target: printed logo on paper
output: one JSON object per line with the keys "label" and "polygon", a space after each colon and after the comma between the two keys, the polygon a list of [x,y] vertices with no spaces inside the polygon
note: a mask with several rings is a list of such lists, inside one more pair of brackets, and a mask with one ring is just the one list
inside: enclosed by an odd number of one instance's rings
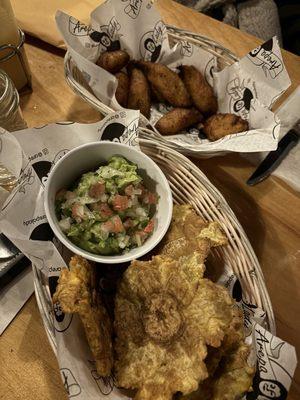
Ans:
{"label": "printed logo on paper", "polygon": [[79,395],[81,392],[81,388],[74,376],[74,375],[70,369],[66,368],[61,368],[60,371],[62,378],[64,387],[67,393],[69,398],[75,397]]}
{"label": "printed logo on paper", "polygon": [[68,149],[64,149],[58,152],[55,156],[52,162],[51,161],[43,160],[33,162],[37,157],[38,156],[42,157],[43,155],[48,154],[44,152],[48,149],[43,149],[43,151],[29,157],[29,159],[32,163],[32,166],[34,170],[39,178],[44,188],[51,169],[69,150]]}
{"label": "printed logo on paper", "polygon": [[249,392],[246,396],[247,400],[261,399],[266,400],[271,399],[284,400],[287,396],[287,390],[282,382],[288,383],[290,384],[292,377],[288,370],[281,364],[281,354],[284,353],[284,349],[285,343],[277,338],[273,336],[264,329],[258,325],[255,326],[255,339],[257,359],[257,370],[253,382],[253,392]]}
{"label": "printed logo on paper", "polygon": [[120,44],[118,31],[122,28],[114,15],[107,25],[100,26],[100,31],[92,31],[89,35],[91,39],[95,42],[99,44],[101,52],[108,51],[113,51],[121,49]]}
{"label": "printed logo on paper", "polygon": [[107,377],[101,377],[98,373],[96,369],[94,367],[94,362],[91,361],[89,362],[93,365],[93,369],[91,370],[91,374],[96,383],[99,390],[102,395],[109,395],[113,390],[115,386],[114,378],[112,375]]}
{"label": "printed logo on paper", "polygon": [[69,17],[69,32],[74,36],[88,36],[92,29],[90,26],[86,26],[88,25],[82,23],[73,17]]}
{"label": "printed logo on paper", "polygon": [[164,36],[166,32],[166,27],[162,21],[158,21],[155,25],[153,30],[145,33],[142,37],[140,41],[140,46],[139,46],[141,58],[147,61],[155,62],[159,59],[161,52],[162,44]]}
{"label": "printed logo on paper", "polygon": [[186,41],[181,41],[181,43],[180,52],[181,56],[186,57],[191,57],[193,53],[193,46],[190,42]]}
{"label": "printed logo on paper", "polygon": [[121,0],[122,2],[127,3],[128,3],[125,7],[123,12],[133,19],[136,19],[140,13],[143,0]]}
{"label": "printed logo on paper", "polygon": [[[55,320],[54,323],[55,330],[59,332],[63,332],[67,330],[69,327],[71,323],[73,318],[73,314],[65,314],[62,310],[59,302],[57,302],[53,304],[53,308]],[[51,297],[52,298],[56,290],[57,285],[59,277],[58,275],[51,275],[53,276],[49,276],[48,280],[50,293]],[[53,273],[57,274],[61,272],[62,267],[53,267],[49,269],[49,273]]]}
{"label": "printed logo on paper", "polygon": [[238,115],[245,120],[249,119],[249,113],[251,106],[251,102],[254,97],[253,91],[249,88],[244,86],[244,82],[241,82],[239,78],[235,78],[227,84],[226,91],[229,96],[229,108],[231,112]]}
{"label": "printed logo on paper", "polygon": [[280,58],[272,51],[274,43],[273,39],[271,39],[260,46],[259,46],[251,51],[247,56],[250,61],[254,64],[262,68],[266,77],[270,76],[274,80],[283,70],[283,64]]}
{"label": "printed logo on paper", "polygon": [[207,82],[212,86],[213,86],[213,73],[215,69],[216,64],[215,57],[212,57],[207,63],[204,70],[204,76]]}
{"label": "printed logo on paper", "polygon": [[103,140],[122,143],[126,144],[130,146],[138,146],[137,134],[139,119],[137,118],[132,121],[126,126],[122,123],[117,120],[121,117],[122,112],[119,114],[115,114],[110,118],[105,126],[99,130],[100,135],[98,140]]}

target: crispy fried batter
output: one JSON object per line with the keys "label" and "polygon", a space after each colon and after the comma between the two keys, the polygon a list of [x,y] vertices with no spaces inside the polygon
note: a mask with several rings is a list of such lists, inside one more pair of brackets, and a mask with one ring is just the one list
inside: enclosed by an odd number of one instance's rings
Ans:
{"label": "crispy fried batter", "polygon": [[175,134],[203,120],[202,114],[196,109],[194,108],[175,108],[168,112],[159,119],[155,126],[162,135],[168,135]]}
{"label": "crispy fried batter", "polygon": [[173,394],[178,391],[186,394],[197,389],[199,383],[209,376],[204,362],[207,352],[207,345],[219,347],[227,333],[234,317],[234,302],[225,288],[221,287],[206,279],[202,279],[202,271],[198,266],[190,263],[180,263],[165,256],[155,256],[149,262],[134,261],[124,274],[116,296],[115,309],[116,352],[117,356],[115,363],[117,381],[120,386],[127,388],[134,388],[138,389],[135,399],[146,400],[152,398],[164,400],[171,399]]}
{"label": "crispy fried batter", "polygon": [[136,68],[132,68],[131,73],[129,90],[128,101],[128,109],[136,109],[140,111],[146,118],[150,118],[150,109],[151,105],[149,85],[145,76],[143,72]]}
{"label": "crispy fried batter", "polygon": [[176,72],[173,71],[166,66],[162,64],[143,61],[140,61],[135,64],[143,70],[152,86],[159,94],[166,101],[170,104],[176,107],[189,107],[191,104],[191,100],[189,95],[185,87],[183,82]]}
{"label": "crispy fried batter", "polygon": [[115,95],[117,101],[121,106],[125,108],[127,107],[127,103],[129,90],[129,78],[127,74],[123,72],[119,72],[115,74],[115,75],[118,81],[118,84]]}
{"label": "crispy fried batter", "polygon": [[203,75],[194,66],[184,65],[180,67],[182,74],[182,78],[185,85],[191,97],[194,104],[202,113],[206,115],[210,115],[216,113],[218,107],[217,100],[215,96],[212,88],[206,81]]}
{"label": "crispy fried batter", "polygon": [[235,134],[240,132],[247,131],[249,127],[248,122],[244,120],[238,116],[234,114],[214,114],[204,122],[204,126],[203,130],[206,135],[210,140],[214,141],[219,139],[227,135]]}
{"label": "crispy fried batter", "polygon": [[235,349],[223,356],[214,374],[200,384],[198,390],[186,396],[181,397],[181,400],[231,400],[240,399],[251,387],[255,369],[249,365],[247,361],[250,349],[242,340],[235,348]]}
{"label": "crispy fried batter", "polygon": [[70,270],[66,269],[62,270],[55,293],[53,297],[53,302],[59,301],[63,312],[68,313],[78,313],[82,321],[88,342],[96,363],[97,372],[102,376],[108,376],[111,372],[113,361],[111,336],[112,330],[111,323],[105,308],[102,304],[98,293],[95,286],[95,271],[93,266],[86,260],[79,256],[73,256],[70,262]]}
{"label": "crispy fried batter", "polygon": [[227,244],[227,239],[219,224],[216,222],[206,222],[199,216],[196,213],[190,205],[187,204],[183,205],[174,205],[173,212],[172,222],[168,231],[162,243],[159,253],[170,257],[181,262],[196,264],[201,268],[203,275],[204,269],[204,262],[211,248]]}
{"label": "crispy fried batter", "polygon": [[129,61],[130,58],[127,52],[123,50],[116,50],[114,51],[106,51],[101,54],[96,64],[103,68],[109,72],[114,73],[112,74],[119,72],[122,68],[126,66]]}

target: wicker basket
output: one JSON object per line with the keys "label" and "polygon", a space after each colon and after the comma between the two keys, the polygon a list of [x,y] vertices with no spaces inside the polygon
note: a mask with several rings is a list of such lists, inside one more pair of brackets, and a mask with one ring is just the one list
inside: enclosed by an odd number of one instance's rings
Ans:
{"label": "wicker basket", "polygon": [[[217,66],[218,70],[222,70],[226,66],[231,64],[239,59],[230,51],[211,39],[170,25],[166,25],[170,44],[173,45],[180,41],[188,41],[216,56],[217,60]],[[85,80],[83,76],[74,63],[68,51],[65,56],[64,65],[64,72],[66,81],[73,90],[76,93],[103,115],[105,116],[115,111],[100,100],[95,96]],[[187,149],[172,142],[162,135],[152,126],[150,126],[148,121],[142,116],[141,117],[142,126],[143,125],[151,128],[140,128],[140,135],[142,138],[146,138],[150,135],[154,137],[160,142],[185,154],[196,155],[204,158],[227,153],[219,151],[217,152],[208,151],[195,152],[191,149]]]}
{"label": "wicker basket", "polygon": [[[246,299],[260,307],[266,312],[266,328],[275,335],[275,322],[272,307],[258,260],[244,231],[233,212],[219,191],[215,188],[201,171],[185,156],[154,140],[148,139],[140,139],[141,149],[160,166],[169,181],[175,203],[190,203],[203,218],[210,221],[215,220],[219,221],[227,235],[229,242],[227,246],[213,250],[213,257],[224,262],[231,267],[240,280]],[[56,345],[52,312],[52,304],[48,285],[39,271],[33,267],[36,298],[50,343],[56,353]]]}

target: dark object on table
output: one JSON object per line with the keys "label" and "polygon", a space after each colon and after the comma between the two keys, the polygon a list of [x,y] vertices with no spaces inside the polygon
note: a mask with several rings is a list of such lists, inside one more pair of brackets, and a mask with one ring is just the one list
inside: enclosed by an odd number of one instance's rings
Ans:
{"label": "dark object on table", "polygon": [[299,141],[300,133],[300,125],[298,124],[295,128],[291,130],[279,141],[277,150],[270,152],[267,156],[261,163],[256,170],[247,181],[248,185],[252,186],[260,182],[269,177],[272,172],[279,166],[282,161],[293,147],[296,146]]}
{"label": "dark object on table", "polygon": [[0,268],[3,273],[4,269],[4,265],[6,267],[5,269],[5,273],[0,276],[0,290],[1,290],[8,284],[13,280],[31,264],[30,260],[21,253],[19,253],[19,255],[8,261],[4,263],[2,261],[0,264]]}

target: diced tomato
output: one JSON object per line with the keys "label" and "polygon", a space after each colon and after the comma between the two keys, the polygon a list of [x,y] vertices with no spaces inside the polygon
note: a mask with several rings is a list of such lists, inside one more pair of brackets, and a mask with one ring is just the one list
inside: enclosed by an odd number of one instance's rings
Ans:
{"label": "diced tomato", "polygon": [[101,216],[105,218],[105,217],[109,217],[113,215],[113,211],[111,209],[108,205],[108,204],[100,202],[98,202],[90,205],[92,210],[94,211],[98,211],[101,215]]}
{"label": "diced tomato", "polygon": [[134,223],[132,219],[129,218],[125,220],[123,224],[123,225],[126,230],[133,227],[134,225]]}
{"label": "diced tomato", "polygon": [[111,220],[113,223],[114,227],[114,231],[115,233],[119,233],[124,231],[124,227],[120,218],[118,215],[116,215],[112,217]]}
{"label": "diced tomato", "polygon": [[154,193],[147,191],[148,192],[144,193],[142,199],[144,204],[156,204],[157,202],[157,195]]}
{"label": "diced tomato", "polygon": [[55,200],[63,200],[65,197],[66,191],[67,193],[66,189],[60,189],[56,194],[55,198],[57,199]]}
{"label": "diced tomato", "polygon": [[105,183],[98,182],[92,185],[91,185],[88,192],[90,197],[97,198],[101,197],[101,195],[105,193]]}
{"label": "diced tomato", "polygon": [[112,221],[110,220],[107,221],[102,224],[103,230],[109,233],[115,232],[114,231],[114,225]]}
{"label": "diced tomato", "polygon": [[133,185],[128,185],[125,189],[125,193],[127,196],[131,196],[133,195],[134,187]]}
{"label": "diced tomato", "polygon": [[80,220],[84,218],[84,206],[82,204],[78,203],[74,203],[72,206],[72,217],[77,220]]}
{"label": "diced tomato", "polygon": [[118,195],[118,194],[114,196],[113,203],[113,209],[117,211],[123,211],[127,209],[129,205],[129,200],[127,196]]}
{"label": "diced tomato", "polygon": [[152,218],[144,229],[143,231],[148,234],[152,233],[154,228],[154,222]]}

